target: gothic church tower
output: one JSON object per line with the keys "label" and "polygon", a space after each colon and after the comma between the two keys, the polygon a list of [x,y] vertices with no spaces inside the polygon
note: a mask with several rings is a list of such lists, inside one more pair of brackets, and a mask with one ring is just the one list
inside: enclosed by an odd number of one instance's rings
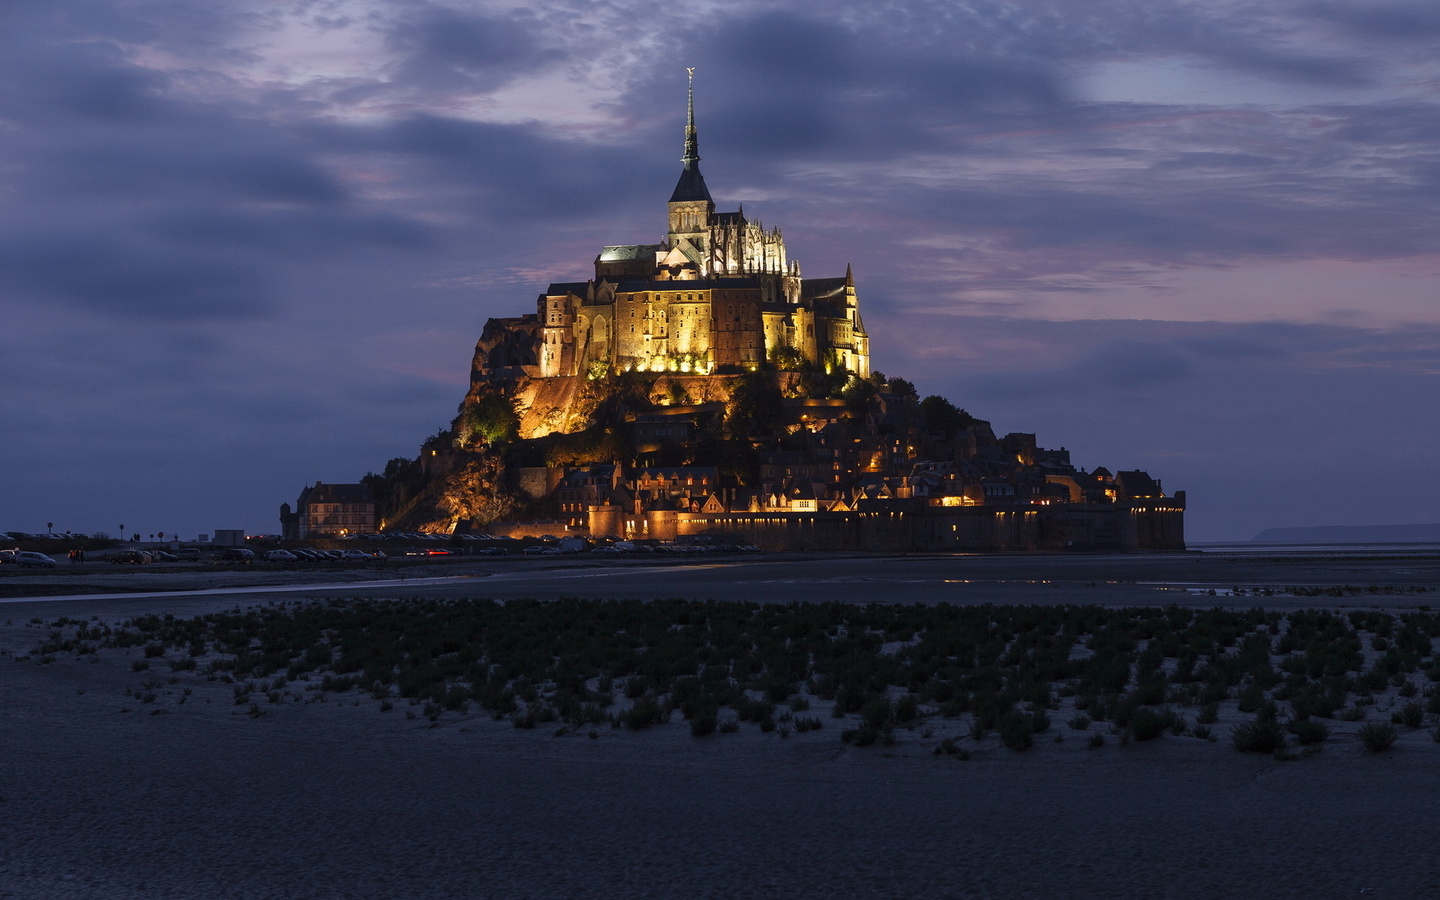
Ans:
{"label": "gothic church tower", "polygon": [[668,204],[669,228],[667,242],[672,251],[677,251],[698,269],[698,277],[704,278],[710,274],[708,270],[710,219],[716,208],[699,167],[698,139],[694,112],[693,67],[686,70],[689,78],[687,121],[683,159],[684,167]]}

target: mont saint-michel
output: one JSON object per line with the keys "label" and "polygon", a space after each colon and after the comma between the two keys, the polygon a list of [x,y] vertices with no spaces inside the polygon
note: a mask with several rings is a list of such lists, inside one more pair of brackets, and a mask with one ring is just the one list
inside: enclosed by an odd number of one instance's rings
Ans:
{"label": "mont saint-michel", "polygon": [[667,232],[658,242],[601,247],[588,281],[550,283],[538,296],[534,313],[488,320],[475,349],[469,389],[451,426],[427,440],[418,459],[397,459],[359,485],[317,485],[281,511],[287,537],[364,529],[368,509],[377,528],[668,541],[706,535],[735,537],[769,550],[862,549],[901,551],[1183,549],[1184,491],[1167,494],[1146,471],[1077,468],[1066,448],[1046,449],[1029,433],[996,434],[990,424],[940,396],[921,396],[911,382],[873,370],[856,277],[851,270],[808,279],[787,251],[783,233],[737,211],[720,213],[701,170],[692,83],[680,174],[666,205]]}

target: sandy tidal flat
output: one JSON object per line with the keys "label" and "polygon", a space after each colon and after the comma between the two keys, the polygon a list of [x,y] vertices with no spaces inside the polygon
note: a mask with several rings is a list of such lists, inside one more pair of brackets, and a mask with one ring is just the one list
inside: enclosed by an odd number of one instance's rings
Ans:
{"label": "sandy tidal flat", "polygon": [[[822,702],[813,707],[825,728],[784,738],[746,723],[737,733],[694,738],[680,719],[639,732],[522,730],[479,713],[443,715],[435,727],[401,700],[387,713],[365,694],[319,696],[295,682],[294,699],[237,706],[231,686],[193,673],[169,685],[167,669],[133,672],[140,648],[17,661],[48,632],[26,624],[31,616],[117,616],[165,609],[175,601],[130,599],[118,614],[113,601],[10,605],[0,610],[0,723],[0,898],[734,897],[1423,897],[1440,895],[1440,855],[1432,850],[1440,825],[1440,749],[1425,730],[1404,730],[1394,750],[1378,755],[1339,735],[1311,757],[1286,762],[1230,749],[1223,719],[1218,743],[1176,736],[1091,750],[1064,723],[1068,710],[1023,754],[1005,750],[993,736],[969,747],[968,761],[931,752],[940,735],[898,728],[894,746],[847,747]],[[132,695],[150,680],[157,699],[144,704]]]}

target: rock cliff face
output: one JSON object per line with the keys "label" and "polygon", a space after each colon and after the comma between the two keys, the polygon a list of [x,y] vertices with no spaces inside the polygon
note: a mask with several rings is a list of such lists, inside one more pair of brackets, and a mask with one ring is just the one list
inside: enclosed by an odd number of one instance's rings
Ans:
{"label": "rock cliff face", "polygon": [[[519,419],[516,437],[522,440],[581,431],[595,424],[594,417],[602,401],[619,391],[659,407],[712,403],[731,405],[736,388],[747,376],[627,373],[625,377],[594,380],[581,376],[542,378],[523,376],[502,383],[485,377],[474,377],[461,408],[462,419],[467,410],[478,409],[486,398],[498,395],[510,400]],[[800,396],[803,392],[802,373],[778,372],[772,375],[781,392],[787,396]]]}

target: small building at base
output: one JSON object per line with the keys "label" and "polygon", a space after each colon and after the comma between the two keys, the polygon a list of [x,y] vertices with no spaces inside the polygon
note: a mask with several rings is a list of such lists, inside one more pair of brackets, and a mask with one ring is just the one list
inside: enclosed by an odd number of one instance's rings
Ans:
{"label": "small building at base", "polygon": [[283,538],[287,540],[300,540],[312,537],[375,532],[376,528],[376,504],[371,488],[365,484],[329,484],[317,481],[314,485],[303,489],[293,510],[288,503],[281,506],[280,511]]}

